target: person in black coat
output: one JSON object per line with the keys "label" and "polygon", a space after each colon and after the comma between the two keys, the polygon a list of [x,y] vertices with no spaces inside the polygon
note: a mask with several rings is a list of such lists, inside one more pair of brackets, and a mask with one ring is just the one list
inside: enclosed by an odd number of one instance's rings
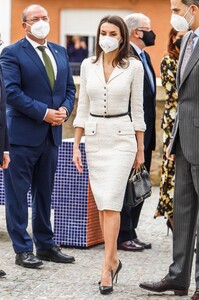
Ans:
{"label": "person in black coat", "polygon": [[[127,16],[124,19],[129,31],[132,54],[138,58],[143,63],[144,71],[144,118],[146,125],[146,129],[144,137],[144,143],[145,165],[149,173],[150,171],[151,161],[152,155],[152,151],[155,150],[155,142],[156,138],[155,133],[155,121],[156,115],[155,111],[156,103],[156,76],[148,53],[143,50],[145,47],[154,45],[155,41],[155,33],[151,30],[150,19],[142,13],[134,13]],[[149,243],[141,242],[138,238],[135,230],[137,227],[143,203],[143,202],[134,208],[123,207],[121,214],[121,221],[120,230],[118,238],[118,249],[129,251],[142,251],[145,249],[151,249],[151,244]]]}
{"label": "person in black coat", "polygon": [[[0,169],[7,169],[10,161],[9,152],[9,147],[7,131],[6,118],[6,97],[4,84],[2,75],[1,66],[0,68]],[[4,276],[7,274],[2,270],[0,270],[0,277]]]}

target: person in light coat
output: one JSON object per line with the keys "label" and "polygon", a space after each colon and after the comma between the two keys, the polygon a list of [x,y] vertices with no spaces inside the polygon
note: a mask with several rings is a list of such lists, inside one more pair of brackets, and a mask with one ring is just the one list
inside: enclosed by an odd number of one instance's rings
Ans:
{"label": "person in light coat", "polygon": [[[81,67],[81,76],[79,101],[76,117],[74,121],[75,133],[73,160],[79,172],[83,172],[81,157],[79,146],[83,132],[85,132],[85,146],[91,187],[99,212],[99,217],[105,244],[105,251],[101,277],[99,284],[99,289],[101,294],[110,294],[113,290],[113,283],[122,267],[122,264],[117,255],[117,239],[120,226],[120,212],[122,208],[125,190],[127,182],[132,166],[137,168],[144,163],[144,152],[143,137],[146,126],[145,127],[143,108],[143,68],[141,62],[130,56],[128,30],[122,18],[115,16],[107,16],[100,21],[97,32],[96,45],[96,56],[84,60]],[[131,107],[131,112],[132,121],[129,115],[129,107]]]}

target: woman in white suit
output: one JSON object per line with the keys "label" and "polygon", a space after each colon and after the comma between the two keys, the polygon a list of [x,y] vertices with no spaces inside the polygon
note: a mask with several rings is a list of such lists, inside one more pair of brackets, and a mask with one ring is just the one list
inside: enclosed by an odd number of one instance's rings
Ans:
{"label": "woman in white suit", "polygon": [[[115,16],[107,16],[102,19],[98,27],[96,42],[96,56],[84,60],[81,67],[81,76],[79,100],[76,118],[74,121],[75,132],[73,160],[79,172],[83,172],[81,157],[79,146],[83,132],[85,132],[85,146],[91,187],[99,212],[100,223],[105,243],[105,252],[99,289],[102,294],[110,294],[113,290],[113,280],[117,277],[122,265],[117,254],[117,239],[120,226],[120,212],[122,208],[125,190],[130,171],[132,167],[139,168],[144,162],[144,153],[143,136],[145,128],[143,109],[143,70],[141,62],[134,58],[129,56],[129,39],[128,30],[122,18]],[[132,122],[128,112],[131,107],[131,112]]]}

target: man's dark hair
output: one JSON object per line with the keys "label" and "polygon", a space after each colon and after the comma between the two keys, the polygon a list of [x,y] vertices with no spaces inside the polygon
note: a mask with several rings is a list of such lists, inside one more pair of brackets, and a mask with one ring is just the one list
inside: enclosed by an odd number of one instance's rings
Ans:
{"label": "man's dark hair", "polygon": [[181,0],[182,3],[188,6],[195,5],[199,7],[199,0]]}
{"label": "man's dark hair", "polygon": [[98,60],[102,51],[102,50],[99,44],[100,33],[101,25],[104,23],[108,23],[113,24],[119,28],[120,29],[121,37],[121,43],[120,41],[118,56],[114,59],[113,64],[118,65],[121,67],[126,67],[128,66],[127,59],[129,58],[130,54],[130,49],[129,36],[128,29],[124,21],[121,17],[114,15],[113,16],[109,15],[103,18],[100,22],[97,30],[96,43],[96,59],[92,62],[96,63]]}

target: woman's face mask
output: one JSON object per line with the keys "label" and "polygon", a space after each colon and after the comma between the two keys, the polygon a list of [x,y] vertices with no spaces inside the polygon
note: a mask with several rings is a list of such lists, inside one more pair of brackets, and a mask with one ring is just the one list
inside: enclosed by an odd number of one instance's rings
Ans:
{"label": "woman's face mask", "polygon": [[182,38],[180,38],[176,40],[174,44],[180,51],[181,41],[182,43]]}
{"label": "woman's face mask", "polygon": [[107,36],[100,36],[99,40],[99,44],[102,49],[105,53],[111,52],[115,50],[119,47],[119,42],[117,38],[112,37],[105,35]]}

